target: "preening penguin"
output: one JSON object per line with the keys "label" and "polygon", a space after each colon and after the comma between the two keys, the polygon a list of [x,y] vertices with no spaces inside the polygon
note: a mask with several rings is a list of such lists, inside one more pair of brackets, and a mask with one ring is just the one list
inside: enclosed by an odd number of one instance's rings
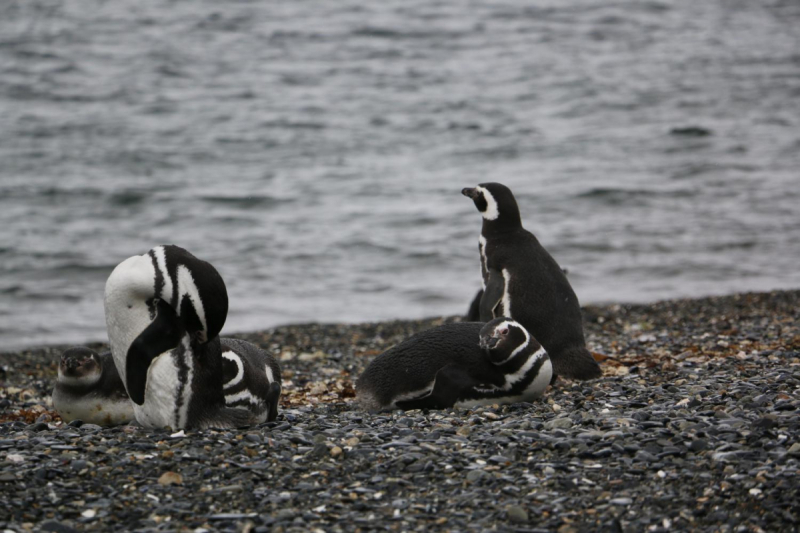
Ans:
{"label": "preening penguin", "polygon": [[513,320],[500,317],[486,324],[473,322],[446,324],[417,334],[376,357],[358,379],[356,386],[358,400],[365,409],[374,412],[397,408],[401,409],[463,407],[530,401],[543,395],[552,375],[552,368],[546,351],[522,326]]}
{"label": "preening penguin", "polygon": [[121,380],[110,352],[99,354],[89,348],[81,347],[72,347],[62,353],[59,364],[57,381],[52,396],[54,407],[64,421],[69,422],[77,419],[89,423],[107,426],[126,423],[135,419],[132,403]]}
{"label": "preening penguin", "polygon": [[500,316],[511,317],[525,327],[545,348],[550,356],[555,374],[570,378],[584,380],[601,376],[600,367],[586,348],[579,302],[563,271],[534,235],[523,228],[517,203],[510,189],[500,183],[485,183],[473,188],[464,188],[461,193],[472,199],[484,218],[479,243],[484,291],[480,303],[480,317],[484,322]]}
{"label": "preening penguin", "polygon": [[[129,258],[117,266],[106,283],[104,304],[111,351],[121,378],[133,403],[136,419],[144,426],[173,428],[238,427],[260,422],[266,416],[275,415],[280,388],[280,370],[270,355],[249,343],[221,341],[218,335],[226,319],[228,307],[227,292],[222,278],[213,266],[175,245],[155,247],[146,254]],[[229,388],[225,389],[225,368],[223,349],[239,357],[235,372],[228,371]],[[240,393],[245,387],[250,397],[230,398],[235,407],[228,407],[225,397]],[[239,368],[244,372],[236,382]]]}

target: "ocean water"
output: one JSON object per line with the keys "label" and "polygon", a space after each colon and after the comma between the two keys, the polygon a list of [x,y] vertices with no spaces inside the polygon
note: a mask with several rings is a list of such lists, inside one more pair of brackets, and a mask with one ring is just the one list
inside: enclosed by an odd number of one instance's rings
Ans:
{"label": "ocean water", "polygon": [[229,289],[230,312],[224,332],[255,330],[289,322],[366,321],[464,313],[480,283],[477,242],[481,218],[460,188],[488,181],[504,182],[516,193],[525,223],[565,268],[582,303],[640,301],[800,286],[800,5],[795,1],[450,1],[106,1],[6,0],[0,4],[0,350],[52,343],[106,339],[102,299],[105,278],[119,261],[162,243],[177,243],[218,267]]}

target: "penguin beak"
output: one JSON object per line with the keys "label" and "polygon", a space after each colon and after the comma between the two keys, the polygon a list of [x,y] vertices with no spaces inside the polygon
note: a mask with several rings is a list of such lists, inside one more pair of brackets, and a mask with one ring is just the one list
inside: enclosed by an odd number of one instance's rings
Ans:
{"label": "penguin beak", "polygon": [[465,188],[461,191],[462,195],[463,195],[472,199],[476,199],[475,198],[477,194],[476,188]]}
{"label": "penguin beak", "polygon": [[479,347],[485,350],[492,350],[497,344],[499,339],[495,337],[482,337],[479,343]]}

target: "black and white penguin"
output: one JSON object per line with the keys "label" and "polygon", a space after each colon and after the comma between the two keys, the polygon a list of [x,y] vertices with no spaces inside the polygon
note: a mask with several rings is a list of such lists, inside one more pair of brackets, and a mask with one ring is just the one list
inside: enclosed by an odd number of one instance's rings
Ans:
{"label": "black and white penguin", "polygon": [[499,183],[485,183],[473,188],[463,188],[462,194],[472,199],[484,219],[479,244],[484,291],[480,304],[480,318],[484,321],[501,316],[508,316],[520,323],[544,346],[551,358],[555,375],[582,380],[601,377],[600,367],[586,348],[579,302],[562,269],[533,235],[522,227],[520,213],[515,199],[509,188]]}
{"label": "black and white penguin", "polygon": [[129,398],[110,352],[99,354],[89,348],[81,347],[72,347],[62,353],[59,364],[57,381],[52,396],[54,408],[65,422],[76,420],[104,426],[123,424],[135,420],[133,405]]}
{"label": "black and white penguin", "polygon": [[111,351],[121,378],[133,403],[137,421],[147,427],[162,427],[194,429],[210,427],[240,427],[275,418],[280,392],[280,370],[278,364],[268,353],[253,345],[241,341],[221,340],[218,335],[226,319],[228,307],[227,292],[222,278],[213,266],[176,245],[155,247],[146,254],[131,257],[118,265],[107,280],[104,305]]}
{"label": "black and white penguin", "polygon": [[226,407],[243,408],[253,411],[256,422],[272,421],[277,417],[278,403],[281,391],[281,370],[277,361],[264,350],[251,343],[239,339],[221,338],[223,365],[223,390]]}
{"label": "black and white penguin", "polygon": [[552,377],[552,367],[546,350],[518,323],[508,318],[498,318],[486,323],[467,322],[446,324],[417,334],[376,357],[357,380],[356,388],[358,401],[364,409],[373,412],[396,409],[467,407],[529,401],[541,397]]}

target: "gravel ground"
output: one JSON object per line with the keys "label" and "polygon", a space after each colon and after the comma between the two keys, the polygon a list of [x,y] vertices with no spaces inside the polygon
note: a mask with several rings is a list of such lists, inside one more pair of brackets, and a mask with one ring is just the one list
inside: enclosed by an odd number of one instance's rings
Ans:
{"label": "gravel ground", "polygon": [[178,433],[127,426],[63,425],[51,411],[50,396],[60,347],[0,354],[0,465],[0,531],[147,530],[302,531],[407,530],[590,531],[797,531],[800,514],[800,321],[800,290],[629,306],[588,307],[584,310],[589,344],[604,368],[604,378],[588,383],[557,382],[537,403],[465,410],[416,411],[371,415],[356,410],[352,383],[372,357],[412,333],[453,318],[358,325],[300,325],[240,336],[278,353],[284,369],[285,393],[278,421],[243,430]]}

